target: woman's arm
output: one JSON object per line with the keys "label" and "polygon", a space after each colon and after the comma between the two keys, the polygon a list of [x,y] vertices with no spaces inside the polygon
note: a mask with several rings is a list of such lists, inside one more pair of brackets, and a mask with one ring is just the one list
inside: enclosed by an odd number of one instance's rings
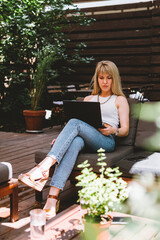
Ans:
{"label": "woman's arm", "polygon": [[129,133],[129,106],[126,98],[122,96],[118,96],[116,100],[116,103],[115,103],[118,110],[120,121],[120,128],[118,130],[119,132],[117,136],[121,137],[122,136],[127,136]]}
{"label": "woman's arm", "polygon": [[120,128],[118,128],[106,125],[105,128],[101,129],[98,130],[103,134],[107,136],[111,134],[116,134],[114,133],[118,132],[117,136],[122,137],[127,136],[129,132],[129,106],[126,98],[122,96],[118,96],[116,100],[115,104],[118,110],[120,122]]}
{"label": "woman's arm", "polygon": [[83,101],[90,101],[92,99],[93,95],[88,95],[90,96],[86,96]]}

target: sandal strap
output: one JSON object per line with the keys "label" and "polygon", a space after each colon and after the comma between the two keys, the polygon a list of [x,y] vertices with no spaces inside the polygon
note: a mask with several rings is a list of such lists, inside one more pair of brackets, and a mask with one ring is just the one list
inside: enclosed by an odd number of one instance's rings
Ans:
{"label": "sandal strap", "polygon": [[54,199],[59,200],[58,196],[54,195],[48,195],[47,199],[48,198],[50,198]]}
{"label": "sandal strap", "polygon": [[50,175],[46,173],[50,171],[48,170],[49,171],[45,170],[43,172],[43,170],[39,168],[41,167],[39,164],[34,167],[37,168],[38,168],[42,175],[41,177],[37,178],[33,178],[31,174],[27,173],[24,174],[29,177],[31,181],[34,181],[32,182],[42,180],[47,180],[48,179],[48,175]]}
{"label": "sandal strap", "polygon": [[48,179],[48,174],[47,174],[49,170],[44,170],[42,166],[39,164],[38,164],[34,167],[41,168],[40,170],[43,176],[44,181],[45,180]]}

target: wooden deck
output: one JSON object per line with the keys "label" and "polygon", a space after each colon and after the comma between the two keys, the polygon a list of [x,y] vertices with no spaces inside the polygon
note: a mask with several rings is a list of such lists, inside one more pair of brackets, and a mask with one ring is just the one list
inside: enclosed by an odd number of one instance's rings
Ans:
{"label": "wooden deck", "polygon": [[[61,126],[55,126],[52,128],[44,129],[44,133],[38,134],[19,133],[7,132],[0,132],[0,161],[9,162],[12,164],[13,170],[13,178],[17,178],[20,173],[24,173],[31,169],[35,165],[34,158],[34,153],[39,149],[47,147],[51,143],[52,139],[56,138],[58,134],[61,130]],[[29,217],[29,212],[32,208],[44,206],[37,206],[35,202],[35,191],[25,185],[19,184],[19,204],[18,202],[19,220],[14,223],[10,223],[9,214],[9,205],[10,207],[9,197],[6,197],[0,200],[0,239],[13,239],[12,230],[20,228],[27,224],[29,220],[28,215]],[[69,202],[65,202],[65,204],[61,204],[61,211],[67,207],[73,203]],[[44,199],[48,192],[49,188],[45,188],[44,193]]]}

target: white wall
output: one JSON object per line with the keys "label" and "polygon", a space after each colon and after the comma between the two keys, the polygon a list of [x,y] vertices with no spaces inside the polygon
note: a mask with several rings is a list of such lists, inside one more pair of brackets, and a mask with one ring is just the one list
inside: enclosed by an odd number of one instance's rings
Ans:
{"label": "white wall", "polygon": [[75,5],[79,8],[83,8],[98,7],[118,5],[127,4],[133,3],[148,2],[152,2],[155,0],[110,0],[106,1],[100,1],[83,3],[76,3]]}

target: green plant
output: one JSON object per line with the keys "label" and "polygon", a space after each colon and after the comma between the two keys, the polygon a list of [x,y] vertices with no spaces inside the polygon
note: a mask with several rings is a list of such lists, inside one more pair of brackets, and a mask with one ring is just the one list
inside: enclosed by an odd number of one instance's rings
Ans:
{"label": "green plant", "polygon": [[[71,24],[75,25],[87,25],[92,21],[83,13],[79,13],[79,10],[73,6],[73,0],[49,0],[45,1],[37,0],[0,0],[0,70],[1,74],[0,79],[0,113],[2,117],[0,119],[0,125],[9,124],[11,128],[13,122],[18,123],[23,109],[27,109],[31,108],[31,97],[32,99],[32,109],[43,108],[47,105],[46,96],[46,83],[55,84],[65,81],[72,71],[72,66],[81,61],[85,63],[89,62],[92,58],[81,57],[81,51],[86,46],[82,43],[77,44],[72,44],[72,51],[66,51],[70,40],[68,36],[68,30]],[[19,108],[16,107],[16,102],[11,100],[13,95],[19,102]],[[73,7],[71,17],[67,17],[70,7]],[[19,89],[24,89],[24,91],[17,91],[17,85]],[[8,116],[12,116],[12,120]]]}
{"label": "green plant", "polygon": [[103,149],[98,149],[98,161],[97,165],[101,167],[99,171],[100,173],[99,177],[96,173],[94,173],[92,168],[90,168],[90,165],[87,160],[77,166],[80,168],[83,168],[80,175],[76,177],[78,181],[77,186],[82,187],[78,192],[80,202],[83,208],[87,209],[87,218],[90,218],[94,222],[99,222],[102,220],[107,219],[109,212],[117,210],[120,205],[128,196],[127,183],[123,179],[119,177],[122,173],[120,172],[118,168],[105,168],[107,164],[103,161],[106,157]]}
{"label": "green plant", "polygon": [[[33,110],[37,110],[44,107],[44,102],[42,101],[46,98],[43,96],[47,87],[47,85],[49,81],[49,74],[53,76],[53,79],[57,77],[57,72],[51,68],[51,64],[53,63],[53,54],[50,48],[47,46],[48,47],[44,47],[37,55],[37,59],[38,63],[37,64],[37,68],[35,72],[32,76],[33,83],[33,87],[30,94],[31,98],[31,109]],[[50,53],[49,51],[50,49]]]}

